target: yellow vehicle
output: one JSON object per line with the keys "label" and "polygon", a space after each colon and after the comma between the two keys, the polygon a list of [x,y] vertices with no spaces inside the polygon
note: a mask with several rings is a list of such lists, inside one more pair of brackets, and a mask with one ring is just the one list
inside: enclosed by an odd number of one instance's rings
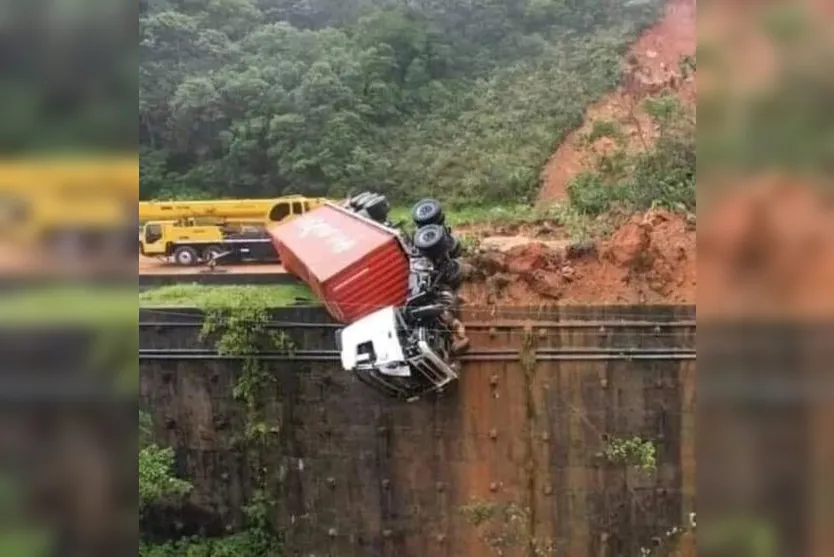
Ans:
{"label": "yellow vehicle", "polygon": [[122,255],[135,252],[136,204],[139,192],[139,159],[134,156],[86,158],[82,157],[9,159],[0,161],[0,241],[26,248],[48,248],[50,255],[69,253],[74,256],[95,254]]}
{"label": "yellow vehicle", "polygon": [[139,221],[145,224],[141,225],[139,241],[140,253],[145,256],[170,258],[178,265],[194,265],[198,263],[222,260],[228,262],[245,260],[263,262],[276,262],[278,258],[266,229],[269,224],[281,222],[304,213],[323,204],[326,200],[322,198],[311,198],[296,195],[272,199],[156,202],[139,202]]}

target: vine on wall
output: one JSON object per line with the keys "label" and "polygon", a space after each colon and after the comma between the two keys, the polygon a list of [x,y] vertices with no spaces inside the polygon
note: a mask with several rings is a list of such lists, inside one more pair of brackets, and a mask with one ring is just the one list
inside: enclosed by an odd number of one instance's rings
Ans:
{"label": "vine on wall", "polygon": [[[276,379],[259,355],[263,351],[292,352],[295,347],[287,335],[270,327],[269,304],[244,297],[231,303],[203,307],[204,319],[200,335],[200,341],[211,341],[219,355],[239,357],[242,362],[232,395],[245,409],[244,426],[236,445],[245,456],[256,487],[247,505],[243,508],[244,528],[240,532],[218,539],[191,537],[160,544],[141,544],[140,557],[278,557],[283,554],[280,534],[274,527],[274,503],[270,480],[276,476],[267,463],[266,452],[274,447],[281,428],[279,417],[269,414],[269,402],[275,399]],[[192,489],[187,481],[157,474],[153,469],[148,469],[146,475],[161,480],[156,486],[147,490],[172,489],[177,493],[186,493]],[[173,449],[159,449],[158,454],[165,458],[169,471],[173,461]],[[140,479],[143,466],[140,459]]]}

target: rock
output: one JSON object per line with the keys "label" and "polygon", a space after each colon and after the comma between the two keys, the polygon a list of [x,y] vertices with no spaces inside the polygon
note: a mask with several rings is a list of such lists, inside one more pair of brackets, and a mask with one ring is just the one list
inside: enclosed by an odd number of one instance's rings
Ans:
{"label": "rock", "polygon": [[476,276],[476,271],[475,266],[468,262],[461,262],[461,269],[464,280],[467,280],[475,276]]}
{"label": "rock", "polygon": [[651,244],[651,225],[646,222],[633,219],[616,232],[606,246],[605,257],[623,266],[632,268],[644,266],[650,259],[649,249]]}
{"label": "rock", "polygon": [[485,251],[477,254],[466,262],[470,269],[470,277],[475,278],[480,277],[485,278],[506,270],[507,266],[507,258],[505,254],[497,251]]}
{"label": "rock", "polygon": [[560,299],[564,291],[565,283],[559,273],[551,273],[544,271],[537,271],[528,278],[528,284],[534,291],[543,296],[554,299]]}
{"label": "rock", "polygon": [[567,246],[566,251],[566,259],[577,259],[595,253],[597,248],[596,242],[593,240],[584,240],[582,241],[573,243]]}
{"label": "rock", "polygon": [[503,289],[512,282],[512,278],[507,275],[503,274],[497,274],[492,276],[487,279],[487,283],[492,287],[496,289]]}
{"label": "rock", "polygon": [[551,268],[558,259],[558,256],[541,243],[534,243],[514,248],[507,252],[508,260],[507,267],[510,272],[515,274],[524,275],[528,274],[540,269]]}
{"label": "rock", "polygon": [[536,237],[552,235],[556,230],[550,222],[545,221],[539,225],[535,232]]}

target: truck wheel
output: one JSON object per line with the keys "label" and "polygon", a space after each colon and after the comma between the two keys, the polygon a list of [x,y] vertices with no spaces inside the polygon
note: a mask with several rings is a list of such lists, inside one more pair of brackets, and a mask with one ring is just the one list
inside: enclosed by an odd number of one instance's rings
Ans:
{"label": "truck wheel", "polygon": [[387,218],[390,210],[390,206],[385,196],[377,195],[372,198],[367,200],[362,207],[370,216],[375,222],[383,223]]}
{"label": "truck wheel", "polygon": [[455,259],[461,256],[463,251],[461,242],[460,242],[459,238],[453,235],[449,234],[448,236],[450,244],[449,251],[449,256],[454,259]]}
{"label": "truck wheel", "polygon": [[461,263],[456,260],[449,261],[449,263],[444,272],[443,282],[453,289],[459,288],[463,280],[463,269]]}
{"label": "truck wheel", "polygon": [[364,203],[373,195],[369,192],[364,192],[355,196],[350,200],[349,204],[353,209],[358,210],[362,208]]}
{"label": "truck wheel", "polygon": [[444,227],[438,224],[431,224],[419,228],[415,233],[413,239],[414,246],[425,255],[431,259],[435,259],[439,258],[445,254],[448,248],[446,231]]}
{"label": "truck wheel", "polygon": [[179,265],[186,266],[195,265],[198,261],[198,255],[195,249],[187,246],[181,246],[176,248],[173,254],[174,261]]}
{"label": "truck wheel", "polygon": [[414,223],[418,226],[424,226],[434,224],[439,225],[443,225],[445,221],[445,216],[441,205],[437,200],[431,199],[423,199],[414,206],[412,212],[412,218]]}
{"label": "truck wheel", "polygon": [[215,259],[226,251],[223,248],[219,246],[208,246],[203,252],[203,262],[209,262]]}

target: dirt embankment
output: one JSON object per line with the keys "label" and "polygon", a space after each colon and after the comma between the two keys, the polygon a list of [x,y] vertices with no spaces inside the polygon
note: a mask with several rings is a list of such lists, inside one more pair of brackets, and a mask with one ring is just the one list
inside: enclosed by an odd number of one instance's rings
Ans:
{"label": "dirt embankment", "polygon": [[672,93],[688,106],[694,106],[696,98],[695,68],[687,68],[684,62],[687,56],[694,57],[696,48],[696,0],[669,0],[661,20],[642,34],[630,49],[623,62],[624,74],[623,84],[587,109],[583,125],[571,133],[548,160],[541,175],[541,188],[538,201],[540,205],[565,201],[568,182],[584,170],[591,169],[597,157],[610,151],[615,143],[607,137],[601,137],[589,145],[584,140],[597,122],[615,123],[623,133],[628,153],[649,149],[657,137],[658,131],[643,106],[645,99],[666,93]]}
{"label": "dirt embankment", "polygon": [[[606,240],[576,244],[568,240],[563,229],[549,221],[497,229],[471,228],[465,231],[479,238],[480,250],[468,260],[469,280],[463,289],[468,303],[508,305],[534,305],[542,303],[596,304],[601,303],[695,303],[696,277],[695,226],[683,216],[663,211],[650,211],[632,217]],[[589,144],[584,139],[598,121],[614,122],[624,134],[628,153],[651,148],[658,131],[643,107],[645,98],[667,93],[675,94],[685,105],[694,106],[696,92],[694,68],[685,65],[686,57],[696,55],[696,0],[669,0],[662,18],[638,38],[625,58],[623,84],[588,109],[584,124],[568,136],[551,157],[543,170],[539,205],[566,201],[566,186],[578,173],[591,168],[598,156],[614,146],[611,139],[603,137]]]}
{"label": "dirt embankment", "polygon": [[464,297],[469,304],[534,305],[542,303],[564,303],[587,304],[610,303],[636,304],[641,303],[694,303],[696,282],[695,242],[694,225],[682,217],[663,211],[651,211],[643,215],[634,216],[608,239],[599,242],[589,241],[575,243],[558,237],[549,223],[541,223],[538,230],[528,224],[525,236],[486,236],[480,240],[480,249],[467,259],[468,280],[463,289]]}

